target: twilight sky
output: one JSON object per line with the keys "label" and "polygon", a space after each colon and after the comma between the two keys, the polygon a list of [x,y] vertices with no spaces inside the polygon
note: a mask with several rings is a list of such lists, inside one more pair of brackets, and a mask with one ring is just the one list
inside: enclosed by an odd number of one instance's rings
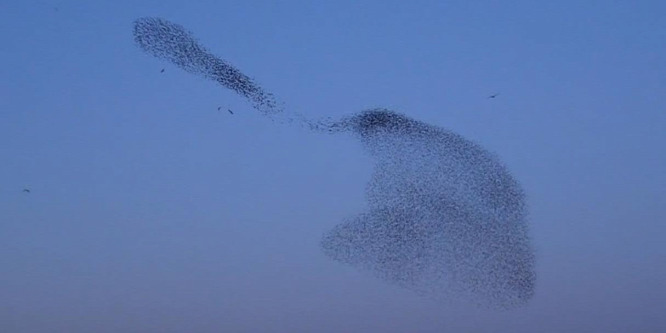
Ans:
{"label": "twilight sky", "polygon": [[[335,1],[325,2],[285,1],[0,1],[0,144],[0,332],[328,332],[653,332],[666,330],[666,246],[662,245],[666,229],[666,26],[664,1]],[[499,155],[528,193],[530,233],[538,256],[536,296],[525,307],[505,312],[482,310],[463,304],[442,304],[389,284],[326,257],[319,248],[320,235],[365,207],[364,191],[373,165],[358,142],[351,137],[322,135],[268,121],[231,91],[144,54],[132,42],[132,21],[143,16],[159,16],[187,27],[215,54],[229,61],[278,97],[288,109],[312,117],[342,117],[367,108],[384,107],[459,133]]]}

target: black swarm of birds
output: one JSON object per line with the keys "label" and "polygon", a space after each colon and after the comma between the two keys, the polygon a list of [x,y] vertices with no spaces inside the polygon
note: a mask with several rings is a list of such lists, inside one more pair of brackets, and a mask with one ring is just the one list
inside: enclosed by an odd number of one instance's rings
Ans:
{"label": "black swarm of birds", "polygon": [[[533,297],[535,285],[535,258],[529,237],[525,195],[519,184],[498,158],[481,147],[457,134],[385,109],[372,109],[335,121],[315,121],[296,117],[289,120],[302,122],[314,130],[332,133],[349,133],[357,137],[375,161],[374,173],[367,186],[368,210],[348,219],[323,235],[321,246],[324,253],[333,259],[370,272],[381,279],[425,295],[444,300],[463,298],[485,307],[508,308],[524,304]],[[168,61],[189,72],[209,78],[247,98],[257,110],[266,115],[285,114],[271,94],[267,93],[245,74],[203,48],[194,37],[181,26],[160,18],[140,18],[134,24],[134,39],[145,52]]]}
{"label": "black swarm of birds", "polygon": [[197,42],[195,38],[181,26],[159,18],[143,18],[136,21],[134,25],[134,40],[144,51],[157,57],[168,61],[188,72],[206,77],[213,80],[250,100],[254,108],[266,114],[274,113],[281,111],[273,96],[263,91],[253,80],[225,61],[215,56]]}

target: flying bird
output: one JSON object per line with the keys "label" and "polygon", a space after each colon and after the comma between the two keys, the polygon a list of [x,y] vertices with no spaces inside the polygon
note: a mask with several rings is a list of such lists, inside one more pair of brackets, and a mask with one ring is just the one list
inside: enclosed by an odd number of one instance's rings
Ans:
{"label": "flying bird", "polygon": [[23,189],[23,192],[28,193],[32,192],[28,189]]}
{"label": "flying bird", "polygon": [[234,114],[232,110],[228,109],[228,111],[230,114]]}
{"label": "flying bird", "polygon": [[489,96],[488,98],[496,98],[499,94],[500,93],[496,93],[494,94]]}
{"label": "flying bird", "polygon": [[164,67],[163,70],[162,68],[160,72],[163,73],[165,71]]}

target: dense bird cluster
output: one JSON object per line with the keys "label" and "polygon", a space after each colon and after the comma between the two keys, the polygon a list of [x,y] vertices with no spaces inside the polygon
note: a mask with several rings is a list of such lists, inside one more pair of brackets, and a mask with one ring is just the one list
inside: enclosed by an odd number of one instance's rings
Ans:
{"label": "dense bird cluster", "polygon": [[338,260],[374,272],[377,276],[415,291],[442,299],[464,296],[483,306],[508,306],[519,305],[530,299],[533,294],[535,280],[533,255],[528,236],[523,191],[499,160],[477,145],[458,135],[386,110],[377,109],[364,112],[342,121],[343,125],[358,136],[375,161],[374,173],[367,187],[368,210],[338,226],[324,236],[322,244],[325,253]]}
{"label": "dense bird cluster", "polygon": [[[345,221],[324,235],[321,244],[324,252],[332,258],[370,272],[387,281],[436,298],[447,299],[463,297],[484,306],[507,307],[523,304],[533,296],[535,283],[534,256],[528,235],[524,194],[519,185],[497,158],[476,144],[456,134],[384,109],[366,111],[337,121],[312,121],[302,117],[287,117],[290,122],[296,121],[315,130],[336,133],[351,133],[358,137],[375,161],[375,171],[367,187],[368,210]],[[143,18],[135,22],[134,37],[139,46],[148,53],[171,62],[189,72],[205,76],[248,98],[257,110],[270,115],[282,113],[273,97],[237,69],[206,51],[193,37],[180,26],[159,18]]]}

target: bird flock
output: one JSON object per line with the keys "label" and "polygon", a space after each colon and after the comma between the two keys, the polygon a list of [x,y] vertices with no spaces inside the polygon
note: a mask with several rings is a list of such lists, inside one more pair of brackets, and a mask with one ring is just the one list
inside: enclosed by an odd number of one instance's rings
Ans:
{"label": "bird flock", "polygon": [[181,26],[161,18],[147,17],[134,21],[134,41],[146,53],[167,61],[186,71],[208,78],[245,97],[257,111],[272,118],[276,116],[320,132],[351,135],[357,138],[374,161],[374,171],[367,187],[368,210],[354,214],[322,236],[321,249],[330,258],[370,273],[380,279],[430,297],[447,301],[463,299],[485,307],[509,308],[525,304],[533,297],[536,279],[534,253],[529,236],[524,191],[500,160],[477,144],[457,134],[386,109],[367,110],[338,120],[313,120],[286,112],[276,101],[273,95],[265,91],[255,82],[227,62],[213,55]]}

